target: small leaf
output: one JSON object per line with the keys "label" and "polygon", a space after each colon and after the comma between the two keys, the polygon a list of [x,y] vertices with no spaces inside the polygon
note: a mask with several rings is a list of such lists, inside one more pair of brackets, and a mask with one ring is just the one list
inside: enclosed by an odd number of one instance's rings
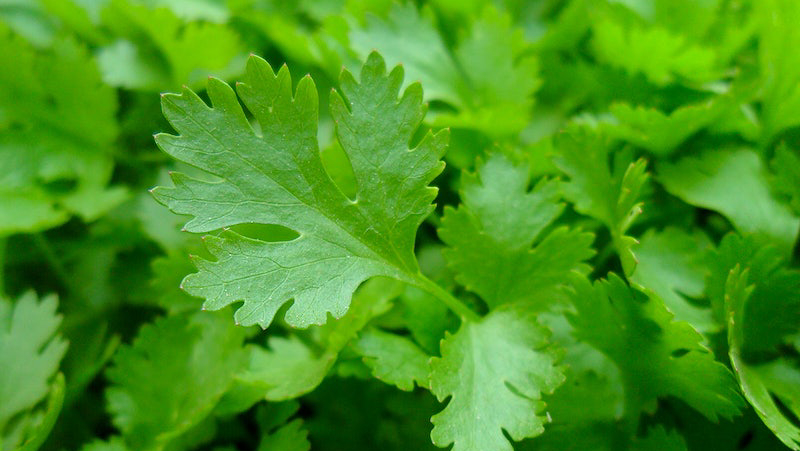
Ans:
{"label": "small leaf", "polygon": [[594,255],[590,247],[593,238],[591,234],[561,227],[547,233],[543,231],[562,213],[563,205],[559,203],[558,182],[541,180],[532,190],[528,189],[529,179],[527,166],[515,166],[500,154],[493,154],[486,163],[481,165],[475,175],[465,173],[462,178],[461,204],[457,210],[446,208],[439,234],[449,248],[444,251],[445,258],[456,273],[457,281],[478,294],[493,308],[503,303],[529,301],[541,308],[553,302],[555,293],[571,271],[583,267],[582,261]]}
{"label": "small leaf", "polygon": [[385,332],[374,328],[370,328],[361,333],[359,338],[354,344],[355,350],[363,356],[365,362],[370,368],[375,377],[402,390],[409,391],[413,389],[415,384],[420,387],[428,388],[429,373],[428,362],[430,357],[408,338]]}
{"label": "small leaf", "polygon": [[541,400],[542,393],[551,393],[565,380],[562,370],[556,366],[556,358],[548,342],[549,332],[527,312],[501,308],[491,313],[479,322],[464,322],[456,334],[447,337],[442,343],[442,356],[431,361],[431,389],[439,401],[450,400],[446,408],[431,419],[434,425],[431,437],[437,446],[446,447],[453,443],[453,451],[511,451],[512,447],[505,435],[516,441],[541,434],[548,419],[544,414],[545,404]]}

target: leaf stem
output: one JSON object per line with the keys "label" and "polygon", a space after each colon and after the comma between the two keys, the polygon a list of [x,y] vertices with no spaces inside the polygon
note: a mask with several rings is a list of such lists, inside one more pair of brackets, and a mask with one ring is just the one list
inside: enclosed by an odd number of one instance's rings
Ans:
{"label": "leaf stem", "polygon": [[476,322],[481,320],[481,316],[447,291],[442,288],[437,284],[420,273],[415,278],[418,287],[426,291],[444,303],[449,308],[463,319]]}
{"label": "leaf stem", "polygon": [[69,275],[61,261],[56,254],[52,247],[42,233],[33,233],[31,236],[35,245],[42,254],[57,277],[62,283],[69,294],[74,294],[74,292]]}
{"label": "leaf stem", "polygon": [[7,237],[3,236],[0,236],[0,298],[5,294],[5,268],[6,264],[5,260],[6,256],[7,241]]}

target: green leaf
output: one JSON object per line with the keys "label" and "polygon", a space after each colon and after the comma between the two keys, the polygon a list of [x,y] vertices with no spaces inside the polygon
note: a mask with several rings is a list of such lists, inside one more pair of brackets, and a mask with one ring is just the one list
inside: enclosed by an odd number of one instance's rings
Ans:
{"label": "green leaf", "polygon": [[308,432],[303,429],[303,420],[296,419],[271,433],[263,436],[256,451],[307,451],[312,448],[307,438]]}
{"label": "green leaf", "polygon": [[772,186],[774,190],[782,195],[789,200],[789,204],[795,216],[800,216],[800,156],[797,151],[790,150],[788,146],[782,145],[776,151],[770,166],[775,175]]}
{"label": "green leaf", "polygon": [[520,30],[514,27],[509,16],[488,5],[471,24],[468,32],[451,51],[437,29],[433,12],[427,7],[420,12],[411,2],[404,5],[394,5],[385,20],[368,14],[366,25],[354,27],[349,34],[350,45],[363,59],[374,48],[381,52],[390,64],[403,64],[412,80],[420,79],[426,90],[426,100],[439,100],[447,103],[456,109],[455,114],[445,111],[433,118],[434,125],[477,129],[491,136],[503,136],[520,132],[527,124],[533,102],[533,95],[540,85],[538,74],[538,61],[532,53]]}
{"label": "green leaf", "polygon": [[494,137],[514,134],[528,126],[535,93],[540,85],[538,59],[529,49],[529,45],[524,39],[522,31],[514,27],[508,14],[502,13],[490,6],[486,6],[472,25],[468,35],[460,41],[454,52],[455,61],[465,78],[465,91],[461,93],[465,108],[457,114],[445,113],[436,117],[434,125],[476,129]]}
{"label": "green leaf", "polygon": [[206,419],[222,395],[230,388],[234,374],[243,364],[243,351],[244,329],[230,324],[225,315],[199,312],[191,316],[181,315],[162,318],[142,327],[132,345],[121,347],[114,356],[113,365],[106,373],[111,385],[105,392],[114,425],[122,432],[126,443],[131,449],[160,450]]}
{"label": "green leaf", "polygon": [[[749,271],[737,266],[731,270],[726,282],[725,303],[728,321],[728,343],[731,362],[745,396],[762,420],[785,445],[794,450],[800,450],[800,428],[788,418],[784,414],[773,398],[773,392],[791,407],[795,416],[798,412],[798,398],[795,384],[799,378],[797,368],[778,368],[779,374],[773,374],[770,367],[751,366],[742,358],[742,348],[744,341],[744,335],[741,326],[745,308],[754,287],[748,285]],[[785,384],[787,378],[792,382],[789,386]]]}
{"label": "green leaf", "polygon": [[428,388],[429,373],[428,362],[430,357],[408,338],[385,332],[375,328],[364,330],[353,344],[356,351],[363,357],[364,361],[370,368],[374,377],[385,382],[396,386],[402,390],[408,391],[413,390],[415,382],[418,387]]}
{"label": "green leaf", "polygon": [[450,397],[447,407],[431,419],[434,425],[431,437],[437,446],[446,447],[453,443],[453,451],[511,451],[512,447],[505,434],[516,441],[542,434],[547,417],[543,415],[545,406],[541,399],[542,393],[552,393],[564,380],[562,370],[556,366],[556,358],[548,342],[549,333],[528,312],[502,308],[491,313],[479,322],[464,322],[456,334],[447,336],[442,343],[442,357],[431,360],[431,389],[440,402]]}
{"label": "green leaf", "polygon": [[465,173],[462,177],[461,204],[457,210],[447,207],[438,234],[450,248],[443,251],[448,263],[455,272],[457,281],[483,298],[490,307],[521,301],[528,301],[540,307],[552,302],[556,291],[571,271],[585,266],[581,262],[594,254],[590,247],[593,240],[592,234],[561,227],[545,233],[546,228],[562,213],[563,205],[559,203],[559,186],[557,182],[542,180],[530,191],[527,165],[514,165],[500,154],[494,154],[472,174]]}
{"label": "green leaf", "polygon": [[[114,0],[103,10],[103,22],[114,34],[116,40],[100,49],[98,53],[98,62],[105,82],[112,86],[134,89],[155,90],[174,88],[184,83],[198,86],[210,73],[224,77],[241,73],[244,50],[237,35],[232,29],[219,24],[195,21],[185,22],[168,9],[161,7],[151,8],[144,4],[123,0]],[[199,7],[200,2],[190,2]]]}
{"label": "green leaf", "polygon": [[386,20],[368,13],[364,27],[354,27],[348,35],[352,48],[364,59],[377,48],[390,66],[400,64],[408,74],[409,80],[418,80],[424,85],[426,99],[443,101],[460,108],[465,106],[461,93],[463,89],[463,81],[449,51],[434,25],[431,9],[427,8],[420,13],[412,3],[394,4]]}
{"label": "green leaf", "polygon": [[649,178],[646,168],[646,161],[642,159],[632,161],[624,153],[614,152],[612,164],[608,165],[612,150],[610,140],[599,131],[592,130],[587,127],[573,126],[568,132],[562,135],[557,143],[558,154],[554,155],[554,162],[570,179],[562,185],[563,195],[575,205],[576,210],[600,221],[610,230],[613,242],[619,256],[626,275],[631,276],[638,262],[631,248],[638,242],[632,237],[624,234],[642,210],[642,204],[639,200],[640,193]]}
{"label": "green leaf", "polygon": [[310,330],[313,340],[311,344],[304,342],[296,334],[286,338],[274,336],[269,338],[268,343],[269,350],[259,346],[250,346],[249,351],[249,363],[245,371],[236,377],[242,384],[261,388],[262,397],[272,401],[291,399],[310,392],[320,384],[336,361],[339,353],[366,325],[372,318],[387,311],[391,300],[400,294],[401,287],[398,282],[387,279],[375,278],[364,284],[356,293],[349,311],[341,318]]}
{"label": "green leaf", "polygon": [[14,169],[0,172],[0,235],[39,231],[61,224],[75,213],[90,222],[122,201],[126,195],[123,188],[107,188],[113,167],[111,149],[117,133],[115,92],[102,84],[95,64],[87,50],[73,40],[66,38],[57,39],[49,50],[36,51],[0,23],[0,65],[16,68],[0,74],[0,120],[0,167]]}
{"label": "green leaf", "polygon": [[698,156],[686,157],[675,163],[663,163],[657,166],[658,179],[670,193],[692,205],[717,211],[729,219],[740,233],[753,233],[763,235],[769,239],[783,252],[788,254],[792,249],[800,227],[800,218],[794,215],[788,207],[777,200],[770,192],[766,169],[761,159],[754,151],[745,149],[734,150],[706,150]]}
{"label": "green leaf", "polygon": [[127,449],[124,442],[120,436],[114,436],[107,440],[95,440],[85,445],[81,449],[81,451],[126,451]]}
{"label": "green leaf", "polygon": [[630,449],[633,451],[687,451],[688,447],[682,436],[676,431],[668,431],[660,426],[655,426],[649,430],[647,436],[634,441]]}
{"label": "green leaf", "polygon": [[[57,331],[61,323],[61,316],[56,313],[58,302],[55,296],[46,296],[39,301],[33,292],[26,292],[14,304],[0,296],[0,368],[4,368],[0,373],[0,437],[5,437],[7,427],[12,419],[31,410],[50,393],[60,389],[58,384],[51,385],[51,381],[56,374],[61,360],[67,350],[67,344]],[[27,439],[29,431],[21,430],[18,437],[22,440]],[[4,450],[8,448],[4,440]],[[62,381],[60,390],[64,390]],[[10,448],[17,444],[11,443]]]}
{"label": "green leaf", "polygon": [[713,321],[711,310],[694,304],[689,300],[703,297],[705,290],[705,278],[704,251],[712,246],[710,241],[701,231],[690,234],[675,228],[667,228],[660,232],[651,229],[641,239],[639,245],[634,248],[639,262],[630,280],[644,290],[650,290],[663,300],[669,311],[673,313],[677,321],[686,321],[699,331],[704,333],[718,330],[720,326]]}
{"label": "green leaf", "polygon": [[617,120],[618,124],[611,125],[606,128],[610,136],[625,140],[645,149],[658,156],[667,156],[674,152],[681,143],[702,129],[708,126],[720,116],[721,110],[716,102],[707,102],[702,104],[682,106],[666,114],[657,109],[639,106],[633,107],[625,103],[618,103],[611,106],[610,111]]}
{"label": "green leaf", "polygon": [[250,57],[246,80],[237,90],[263,131],[257,135],[247,120],[232,90],[223,82],[211,78],[207,89],[214,107],[209,109],[192,91],[163,97],[164,113],[181,136],[159,134],[156,141],[165,152],[218,176],[220,181],[208,182],[173,173],[174,188],[157,188],[153,195],[175,212],[195,216],[185,227],[192,232],[205,232],[242,223],[276,224],[296,230],[300,236],[292,241],[268,242],[247,238],[230,231],[206,240],[216,262],[197,260],[199,272],[186,278],[183,286],[190,294],[206,298],[205,307],[215,310],[242,299],[245,303],[234,315],[239,324],[269,326],[276,311],[290,299],[294,300],[285,317],[294,328],[325,323],[327,312],[339,319],[346,311],[353,292],[363,280],[380,275],[419,284],[419,272],[413,249],[417,227],[431,211],[436,190],[427,185],[443,168],[440,158],[447,142],[447,132],[428,133],[412,151],[407,146],[424,113],[421,86],[413,84],[397,99],[403,76],[399,66],[387,74],[382,58],[375,52],[363,67],[359,83],[346,70],[341,77],[342,94],[331,95],[331,112],[337,124],[337,136],[352,165],[358,187],[355,201],[345,197],[324,171],[317,146],[317,92],[309,76],[300,80],[293,98],[289,72],[284,66],[276,76],[264,59]]}
{"label": "green leaf", "polygon": [[44,444],[56,422],[62,409],[66,390],[64,377],[62,373],[58,373],[52,385],[44,412],[32,431],[29,433],[30,437],[25,440],[17,450],[20,451],[36,451]]}
{"label": "green leaf", "polygon": [[575,277],[575,290],[573,301],[576,312],[568,316],[577,338],[595,347],[614,361],[620,370],[625,390],[625,414],[632,419],[638,418],[640,411],[653,412],[658,398],[668,396],[679,398],[714,422],[718,417],[731,418],[739,413],[742,402],[730,371],[716,360],[704,343],[704,338],[687,323],[674,321],[672,315],[658,298],[648,298],[630,288],[616,275],[610,274],[608,280],[600,280],[592,284],[582,276]]}
{"label": "green leaf", "polygon": [[742,335],[743,341],[739,352],[746,358],[761,359],[774,356],[781,344],[785,343],[800,330],[800,271],[788,268],[784,257],[773,246],[766,246],[752,236],[740,236],[731,232],[723,238],[716,252],[709,255],[709,264],[711,271],[708,283],[708,289],[717,318],[723,323],[727,322],[727,311],[724,296],[730,271],[737,266],[747,271],[755,282],[747,302],[742,304],[742,311],[737,313],[738,323],[737,328]]}
{"label": "green leaf", "polygon": [[661,86],[685,80],[690,83],[699,84],[712,81],[722,74],[715,66],[716,55],[712,49],[687,40],[685,36],[676,34],[665,28],[658,26],[647,27],[628,21],[605,17],[594,21],[593,27],[592,48],[596,57],[602,62],[620,68],[633,75],[644,74],[650,82]]}
{"label": "green leaf", "polygon": [[760,36],[758,51],[758,60],[763,91],[762,104],[763,137],[762,142],[767,143],[782,130],[800,125],[798,115],[800,108],[800,58],[795,50],[800,43],[800,32],[796,26],[800,18],[800,4],[791,0],[765,0],[754,5]]}

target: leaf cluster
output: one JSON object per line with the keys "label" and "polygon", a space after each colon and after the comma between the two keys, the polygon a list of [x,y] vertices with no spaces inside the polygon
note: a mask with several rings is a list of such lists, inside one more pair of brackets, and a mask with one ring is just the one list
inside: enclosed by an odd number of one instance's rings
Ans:
{"label": "leaf cluster", "polygon": [[561,450],[800,450],[800,274],[797,239],[800,220],[800,4],[794,0],[549,0],[538,2],[511,0],[300,0],[35,0],[3,2],[0,11],[0,102],[0,450],[104,451],[450,449],[457,451]]}

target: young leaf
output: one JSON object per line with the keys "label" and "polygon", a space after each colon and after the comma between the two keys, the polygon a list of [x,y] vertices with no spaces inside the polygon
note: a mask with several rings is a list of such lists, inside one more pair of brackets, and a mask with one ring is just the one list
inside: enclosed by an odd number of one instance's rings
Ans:
{"label": "young leaf", "polygon": [[[33,292],[26,292],[14,304],[0,296],[0,369],[0,419],[0,438],[4,435],[6,426],[12,418],[31,409],[43,399],[51,389],[51,381],[67,348],[67,344],[57,331],[61,322],[61,316],[56,313],[58,303],[55,296],[46,296],[39,301]],[[22,438],[26,438],[23,430]]]}
{"label": "young leaf", "polygon": [[636,420],[641,410],[652,411],[658,397],[675,396],[714,421],[719,417],[730,418],[738,414],[742,403],[730,371],[714,359],[713,354],[703,344],[704,338],[687,323],[674,321],[672,315],[658,298],[647,298],[631,289],[617,276],[610,274],[608,279],[595,282],[593,286],[585,277],[576,276],[573,300],[577,313],[569,315],[569,321],[573,324],[577,338],[586,342],[598,349],[614,361],[621,371],[626,397],[626,415]]}
{"label": "young leaf", "polygon": [[456,210],[446,207],[439,234],[442,240],[451,247],[444,251],[445,258],[456,273],[457,281],[481,296],[490,307],[525,300],[543,306],[552,301],[554,291],[559,287],[571,271],[580,267],[582,261],[592,256],[592,234],[562,227],[544,235],[542,231],[562,213],[563,205],[559,203],[558,182],[542,181],[529,191],[528,166],[515,166],[500,154],[495,154],[479,168],[476,175],[465,173],[462,177],[461,206]]}
{"label": "young leaf", "polygon": [[646,161],[642,159],[632,162],[622,153],[614,153],[613,164],[609,167],[609,159],[611,143],[601,132],[584,127],[574,127],[561,136],[557,144],[558,152],[554,158],[555,165],[569,177],[569,181],[562,184],[564,196],[575,204],[576,210],[600,221],[610,230],[613,242],[627,277],[633,274],[637,261],[631,247],[638,241],[624,234],[642,210],[639,196],[650,175],[646,171]]}
{"label": "young leaf", "polygon": [[[770,387],[770,376],[763,374],[763,369],[749,365],[742,357],[742,347],[744,343],[744,334],[741,326],[746,305],[754,287],[748,285],[749,272],[738,265],[730,271],[726,282],[725,295],[725,304],[728,320],[728,339],[730,359],[744,394],[747,399],[764,422],[786,446],[796,451],[800,449],[800,428],[785,416],[773,398],[772,393],[777,392],[778,397],[786,400],[787,395],[793,402],[789,403],[790,408],[794,409],[794,415],[798,414],[796,401],[800,400],[796,392],[796,385],[792,384],[788,386],[789,390],[779,390],[788,387],[780,384],[775,391],[775,386]],[[796,368],[791,368],[791,373],[795,383],[800,379]]]}
{"label": "young leaf", "polygon": [[263,242],[227,231],[206,241],[218,261],[197,260],[199,272],[186,278],[183,285],[190,294],[206,298],[205,307],[215,310],[242,299],[245,303],[234,315],[239,324],[268,326],[279,308],[290,299],[294,300],[285,317],[294,328],[324,323],[328,312],[338,319],[346,312],[354,289],[369,277],[383,275],[418,284],[421,277],[413,251],[417,227],[431,211],[436,190],[427,185],[444,168],[440,160],[447,142],[447,132],[428,133],[414,150],[407,147],[425,112],[420,84],[412,84],[398,101],[404,71],[398,66],[387,75],[382,57],[373,52],[362,69],[359,83],[345,70],[341,77],[342,94],[331,94],[331,113],[337,124],[337,136],[352,165],[358,188],[355,200],[348,199],[328,177],[320,159],[317,141],[317,91],[309,76],[299,80],[294,98],[289,70],[284,66],[276,76],[267,62],[254,56],[249,59],[245,83],[238,86],[239,95],[260,124],[261,134],[255,133],[230,87],[217,79],[209,79],[208,92],[214,107],[208,107],[191,91],[163,97],[164,113],[181,136],[159,134],[155,140],[164,151],[221,178],[215,183],[173,174],[174,188],[157,188],[153,195],[175,212],[195,216],[185,227],[191,232],[205,232],[242,223],[278,224],[299,232],[299,238],[283,242]]}
{"label": "young leaf", "polygon": [[512,446],[504,434],[517,441],[542,434],[547,417],[543,416],[545,405],[541,400],[542,393],[551,393],[565,380],[562,371],[556,364],[556,358],[549,345],[547,329],[538,324],[533,316],[526,312],[500,308],[478,322],[464,322],[456,334],[447,336],[441,346],[442,357],[431,360],[431,389],[439,401],[450,400],[446,408],[431,419],[434,425],[431,437],[437,446],[446,447],[453,443],[452,451],[512,451]]}
{"label": "young leaf", "polygon": [[788,254],[793,247],[800,227],[800,218],[794,215],[788,207],[780,202],[770,193],[766,169],[758,154],[751,150],[738,149],[736,150],[707,150],[696,157],[692,156],[684,158],[675,163],[664,163],[658,166],[658,179],[670,193],[695,206],[714,210],[719,212],[729,219],[740,232],[761,234],[773,241],[780,250]]}
{"label": "young leaf", "polygon": [[115,355],[112,366],[106,373],[111,385],[107,390],[106,395],[115,426],[121,431],[126,442],[132,449],[161,449],[206,419],[217,402],[230,386],[234,374],[243,364],[242,344],[244,339],[244,329],[235,327],[224,315],[199,312],[191,316],[179,315],[158,319],[155,323],[145,325],[131,346],[124,346]]}

